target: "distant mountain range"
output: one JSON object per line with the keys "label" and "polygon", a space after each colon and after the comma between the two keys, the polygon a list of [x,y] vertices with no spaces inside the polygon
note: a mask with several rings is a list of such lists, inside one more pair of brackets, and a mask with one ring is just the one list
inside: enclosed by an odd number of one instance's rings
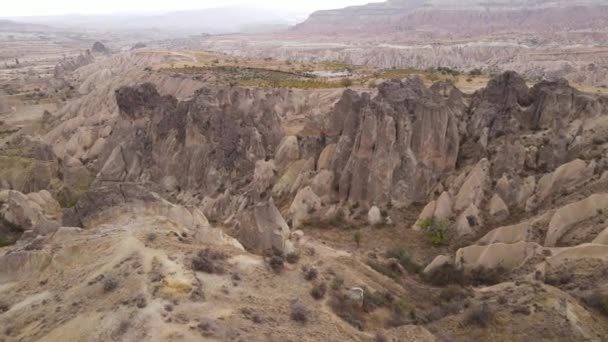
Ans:
{"label": "distant mountain range", "polygon": [[195,10],[182,11],[158,14],[128,14],[106,15],[69,15],[20,17],[8,18],[12,21],[34,24],[38,24],[70,29],[82,29],[100,31],[161,31],[166,34],[174,36],[198,34],[258,33],[282,30],[306,19],[306,14],[271,10],[255,7],[227,6],[223,7]]}
{"label": "distant mountain range", "polygon": [[383,35],[376,38],[382,39],[397,36],[412,38],[421,37],[426,38],[452,36],[465,36],[503,33],[542,32],[592,31],[605,33],[608,26],[608,1],[602,0],[391,0],[384,2],[333,10],[319,11],[314,13],[304,22],[296,26],[292,31],[306,35]]}
{"label": "distant mountain range", "polygon": [[17,31],[24,32],[46,32],[56,30],[55,28],[44,25],[27,23],[14,21],[10,20],[4,20],[0,19],[0,32],[13,32]]}

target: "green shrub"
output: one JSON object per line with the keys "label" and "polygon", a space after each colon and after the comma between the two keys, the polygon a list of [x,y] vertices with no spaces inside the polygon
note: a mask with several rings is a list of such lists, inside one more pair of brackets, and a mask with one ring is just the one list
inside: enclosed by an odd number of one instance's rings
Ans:
{"label": "green shrub", "polygon": [[348,79],[349,78],[345,78],[341,80],[340,81],[340,85],[345,88],[348,88],[352,86],[353,84],[352,80]]}
{"label": "green shrub", "polygon": [[418,223],[418,225],[425,233],[430,242],[435,245],[442,245],[446,244],[448,240],[447,231],[447,223],[442,221],[438,221],[435,217],[431,217],[425,219]]}
{"label": "green shrub", "polygon": [[466,295],[463,290],[461,286],[457,285],[449,285],[441,290],[439,297],[439,299],[443,302],[449,302],[456,299],[460,299],[466,297]]}
{"label": "green shrub", "polygon": [[388,258],[392,258],[397,259],[402,266],[409,272],[414,273],[419,273],[421,270],[421,266],[414,262],[405,248],[401,247],[396,248],[392,248],[388,250],[384,255]]}

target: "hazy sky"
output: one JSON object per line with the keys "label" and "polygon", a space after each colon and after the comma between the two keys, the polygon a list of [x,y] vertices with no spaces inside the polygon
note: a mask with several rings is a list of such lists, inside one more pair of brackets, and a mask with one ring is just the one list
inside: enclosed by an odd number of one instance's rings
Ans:
{"label": "hazy sky", "polygon": [[311,12],[315,10],[337,8],[374,2],[374,0],[14,0],[5,2],[1,7],[0,16],[19,16],[42,15],[73,14],[103,14],[127,12],[151,12],[209,8],[236,5],[254,5],[259,7],[306,12]]}

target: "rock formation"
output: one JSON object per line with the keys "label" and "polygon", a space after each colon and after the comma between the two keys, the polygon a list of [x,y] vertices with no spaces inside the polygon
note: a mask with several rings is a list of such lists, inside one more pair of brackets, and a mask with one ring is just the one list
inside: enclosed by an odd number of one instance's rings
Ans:
{"label": "rock formation", "polygon": [[[0,315],[1,325],[33,321],[36,313],[50,318],[27,336],[35,339],[70,332],[72,339],[81,338],[81,330],[68,328],[82,319],[86,332],[100,337],[119,323],[99,317],[121,317],[138,327],[133,331],[151,331],[144,324],[152,318],[163,337],[172,336],[188,315],[216,306],[225,319],[202,317],[187,333],[228,340],[274,329],[282,341],[294,334],[276,313],[295,307],[294,298],[309,305],[316,316],[309,324],[316,337],[326,340],[367,340],[370,327],[378,330],[395,323],[386,336],[410,336],[417,340],[433,340],[433,335],[454,326],[466,337],[483,327],[470,323],[474,307],[496,311],[518,329],[499,332],[500,337],[559,338],[591,341],[608,333],[605,317],[593,317],[586,301],[592,288],[603,289],[608,262],[606,225],[608,177],[606,153],[608,99],[578,91],[565,81],[542,82],[530,88],[517,72],[501,73],[473,95],[462,93],[446,80],[427,87],[417,78],[385,81],[371,94],[347,89],[326,109],[307,114],[312,95],[297,91],[239,87],[208,87],[191,80],[168,78],[140,71],[147,82],[124,86],[112,81],[121,74],[122,65],[111,67],[105,63],[122,61],[120,56],[109,56],[100,64],[108,68],[83,66],[71,74],[81,84],[79,97],[54,114],[43,140],[19,132],[0,149],[0,236],[10,236],[11,247],[0,248],[0,284],[14,283],[21,288],[12,299],[0,290],[0,302],[9,300],[11,309]],[[62,292],[88,305],[55,304]],[[262,307],[275,324],[257,316],[244,306]],[[285,125],[294,121],[304,127],[296,132]],[[257,321],[254,332],[244,325],[249,319]],[[539,322],[532,328],[522,313]],[[22,304],[40,300],[48,304],[33,306]],[[355,304],[348,301],[353,292],[359,296]],[[412,308],[404,312],[403,297]],[[328,295],[322,307],[315,302]],[[352,317],[339,310],[351,310]]]}
{"label": "rock formation", "polygon": [[372,99],[369,94],[360,95],[347,90],[330,115],[326,136],[336,147],[332,163],[340,199],[367,205],[385,205],[389,203],[399,206],[403,206],[424,200],[438,179],[454,169],[459,149],[459,137],[456,116],[443,100],[428,89],[417,78],[404,81],[391,81],[380,85],[378,96]]}

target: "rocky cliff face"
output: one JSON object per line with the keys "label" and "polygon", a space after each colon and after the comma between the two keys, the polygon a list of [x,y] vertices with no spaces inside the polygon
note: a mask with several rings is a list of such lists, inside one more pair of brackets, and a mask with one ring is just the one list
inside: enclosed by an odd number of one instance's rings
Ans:
{"label": "rocky cliff face", "polygon": [[[566,188],[577,182],[571,171],[557,171],[560,166],[579,159],[572,167],[586,174],[597,174],[596,166],[606,164],[594,147],[603,131],[599,130],[590,135],[590,126],[601,121],[608,105],[605,98],[579,92],[564,81],[542,82],[530,89],[517,73],[507,72],[490,81],[487,86],[469,97],[447,82],[440,82],[427,89],[417,78],[380,84],[376,96],[346,90],[327,115],[320,113],[307,118],[307,133],[297,136],[285,135],[282,125],[291,100],[279,92],[236,87],[198,90],[190,100],[179,101],[174,96],[161,96],[153,84],[119,88],[114,95],[119,114],[112,122],[105,137],[83,149],[63,149],[63,179],[81,179],[80,170],[97,175],[92,186],[133,181],[184,203],[202,206],[206,215],[216,220],[223,220],[242,210],[251,210],[251,218],[257,205],[274,198],[279,207],[289,206],[283,213],[295,226],[341,214],[354,218],[374,206],[382,208],[405,208],[414,203],[423,204],[446,192],[439,202],[429,207],[431,214],[438,210],[448,217],[481,212],[489,205],[494,216],[502,217],[510,210],[534,210],[545,203],[552,192],[557,192],[562,172],[568,175]],[[73,160],[72,152],[81,159],[92,153],[95,148],[95,160],[84,165]],[[456,229],[466,235],[475,234],[475,229],[462,224]],[[233,218],[236,231],[247,231],[240,219]]]}
{"label": "rocky cliff face", "polygon": [[[66,336],[76,340],[89,336],[124,336],[128,340],[141,340],[144,332],[168,338],[178,331],[224,339],[273,333],[282,340],[295,336],[285,310],[297,298],[306,302],[321,319],[309,321],[310,330],[324,340],[368,340],[355,329],[385,328],[387,322],[400,327],[388,329],[390,336],[412,336],[412,340],[434,340],[426,325],[438,335],[456,327],[462,336],[477,336],[482,326],[471,322],[478,313],[501,312],[495,324],[501,337],[597,340],[608,334],[606,321],[588,298],[595,290],[604,291],[608,257],[606,222],[608,210],[608,98],[578,91],[565,81],[543,81],[530,88],[519,74],[507,71],[491,80],[486,87],[468,96],[444,80],[427,88],[419,79],[390,80],[378,85],[374,94],[345,90],[330,108],[312,112],[308,95],[296,91],[225,87],[193,89],[193,83],[149,76],[152,82],[116,87],[112,84],[90,88],[88,94],[62,110],[44,140],[19,135],[0,150],[0,187],[12,189],[0,192],[0,234],[18,242],[0,254],[0,283],[19,284],[20,292],[0,291],[3,307],[0,322],[34,338]],[[333,301],[361,300],[367,298],[407,298],[417,313],[405,318],[392,306],[362,310],[352,322]],[[211,307],[227,312],[225,319],[206,318],[191,329],[175,325]],[[337,235],[338,246],[355,239],[349,253],[335,249],[315,236]],[[258,318],[253,332],[248,318],[252,314],[247,304],[281,324],[267,324]],[[327,304],[311,299],[327,281],[332,283]],[[375,253],[408,242],[417,259],[399,252]],[[304,125],[294,136],[285,126],[295,115]],[[48,318],[47,324],[25,329],[38,313]],[[303,281],[302,266],[283,265],[281,255],[304,266],[304,278],[318,277],[310,283]],[[448,300],[443,297],[455,287],[463,292]],[[346,227],[368,235],[363,242]],[[130,321],[127,328],[113,318]],[[346,275],[341,284],[336,271]],[[64,293],[70,305],[61,305]],[[151,318],[162,323],[147,326]],[[99,323],[100,312],[109,318]],[[413,330],[407,322],[421,325]],[[445,284],[459,285],[437,290]]]}
{"label": "rocky cliff face", "polygon": [[351,91],[346,91],[342,98],[336,105],[330,119],[327,137],[336,142],[336,150],[331,163],[340,199],[370,205],[384,205],[391,203],[402,206],[425,198],[438,179],[454,169],[459,149],[458,119],[463,113],[455,113],[442,98],[428,89],[417,78],[404,81],[391,81],[380,85],[378,95],[372,99],[369,94],[359,95]]}
{"label": "rocky cliff face", "polygon": [[[71,149],[71,140],[61,152],[62,165],[70,165],[70,157],[77,157],[96,178],[95,183],[132,182],[151,185],[154,190],[175,194],[188,193],[188,201],[205,202],[206,214],[226,218],[243,206],[273,197],[281,201],[291,201],[298,192],[306,188],[323,203],[324,210],[314,209],[319,215],[333,205],[353,204],[362,207],[406,207],[413,203],[425,203],[431,193],[456,186],[444,180],[464,172],[484,158],[488,159],[491,184],[505,175],[522,187],[526,177],[539,172],[548,172],[581,156],[579,152],[588,150],[594,139],[584,135],[586,125],[602,116],[607,106],[606,99],[577,91],[564,81],[542,82],[530,89],[517,73],[507,72],[490,81],[487,87],[470,96],[464,94],[447,82],[440,82],[427,89],[417,78],[380,84],[376,96],[346,90],[327,115],[320,113],[307,118],[307,135],[285,136],[282,125],[286,113],[293,111],[291,99],[280,92],[236,87],[198,90],[189,100],[180,101],[172,96],[161,96],[153,84],[119,88],[114,94],[118,114],[97,141],[83,133],[78,140],[90,142]],[[507,203],[527,201],[516,194],[503,194]]]}
{"label": "rocky cliff face", "polygon": [[275,101],[262,91],[240,88],[215,90],[203,89],[196,93],[191,101],[179,102],[171,96],[160,96],[153,85],[145,84],[133,88],[127,87],[116,90],[116,100],[121,114],[112,134],[112,142],[106,146],[109,156],[100,171],[99,180],[119,182],[127,180],[136,181],[146,180],[158,183],[170,184],[171,190],[182,189],[201,191],[201,195],[217,194],[232,187],[232,183],[246,184],[247,178],[252,176],[256,161],[271,158],[282,136],[278,114],[274,110]]}

